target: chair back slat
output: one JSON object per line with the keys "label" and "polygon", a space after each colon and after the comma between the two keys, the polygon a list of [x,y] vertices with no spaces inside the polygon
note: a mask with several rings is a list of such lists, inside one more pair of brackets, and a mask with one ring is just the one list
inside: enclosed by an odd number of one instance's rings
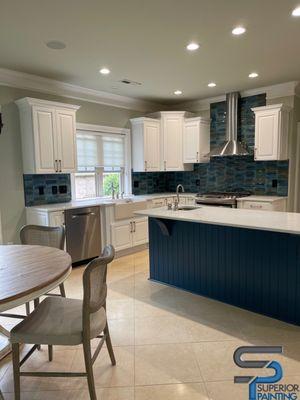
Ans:
{"label": "chair back slat", "polygon": [[65,230],[63,226],[51,227],[47,226],[31,225],[26,225],[21,228],[20,235],[20,239],[22,244],[29,245],[38,245],[52,247],[64,250],[65,236]]}
{"label": "chair back slat", "polygon": [[93,260],[89,263],[85,269],[83,276],[83,288],[84,292],[83,303],[83,319],[87,318],[92,313],[99,311],[101,307],[105,307],[106,303],[107,289],[106,279],[107,275],[107,265],[112,262],[115,255],[115,251],[113,245],[106,245],[104,250],[100,257]]}

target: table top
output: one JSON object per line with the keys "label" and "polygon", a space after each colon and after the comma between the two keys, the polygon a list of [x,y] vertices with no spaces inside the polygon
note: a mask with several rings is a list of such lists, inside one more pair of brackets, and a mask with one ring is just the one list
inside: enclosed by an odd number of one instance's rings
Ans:
{"label": "table top", "polygon": [[0,245],[0,306],[34,294],[60,281],[71,271],[71,258],[69,254],[64,251],[51,247],[24,245]]}

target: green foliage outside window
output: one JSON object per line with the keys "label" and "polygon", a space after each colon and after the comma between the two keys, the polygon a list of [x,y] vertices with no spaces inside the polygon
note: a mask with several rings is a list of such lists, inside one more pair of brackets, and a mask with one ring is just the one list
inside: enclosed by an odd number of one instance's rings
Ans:
{"label": "green foliage outside window", "polygon": [[115,193],[119,192],[120,194],[120,174],[118,173],[104,173],[103,180],[103,184],[104,196],[108,196],[112,195],[111,183],[112,185],[112,182],[115,190]]}

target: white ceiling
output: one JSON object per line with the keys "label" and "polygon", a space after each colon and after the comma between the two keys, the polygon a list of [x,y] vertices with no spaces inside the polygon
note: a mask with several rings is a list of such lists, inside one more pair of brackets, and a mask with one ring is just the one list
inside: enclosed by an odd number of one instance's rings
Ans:
{"label": "white ceiling", "polygon": [[[300,80],[300,18],[293,18],[290,14],[298,0],[108,0],[53,0],[49,1],[33,0],[0,0],[0,67],[21,71],[78,85],[89,88],[166,104],[216,96],[232,90],[243,90],[290,81]],[[58,51],[47,48],[45,43],[51,40],[59,40],[66,43],[66,49]],[[198,41],[202,47],[195,53],[186,52],[185,45],[191,41]],[[235,38],[231,33],[232,28],[240,24],[247,28],[246,34]],[[133,87],[117,82],[125,77],[143,84]],[[103,65],[111,68],[111,74],[105,77],[97,72]],[[250,80],[248,74],[254,71],[259,72],[259,78]],[[182,89],[183,95],[177,98],[173,93],[175,89]],[[209,81],[217,82],[217,87],[212,89],[207,87]]]}

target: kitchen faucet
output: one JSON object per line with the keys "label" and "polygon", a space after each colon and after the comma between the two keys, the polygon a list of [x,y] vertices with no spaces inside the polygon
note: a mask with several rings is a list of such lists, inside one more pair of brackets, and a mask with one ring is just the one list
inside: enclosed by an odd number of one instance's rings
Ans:
{"label": "kitchen faucet", "polygon": [[112,199],[115,199],[115,189],[112,181],[111,183],[111,189],[112,195]]}
{"label": "kitchen faucet", "polygon": [[181,188],[181,192],[184,193],[185,191],[185,190],[182,184],[178,184],[176,188],[177,204],[179,204],[179,191]]}

